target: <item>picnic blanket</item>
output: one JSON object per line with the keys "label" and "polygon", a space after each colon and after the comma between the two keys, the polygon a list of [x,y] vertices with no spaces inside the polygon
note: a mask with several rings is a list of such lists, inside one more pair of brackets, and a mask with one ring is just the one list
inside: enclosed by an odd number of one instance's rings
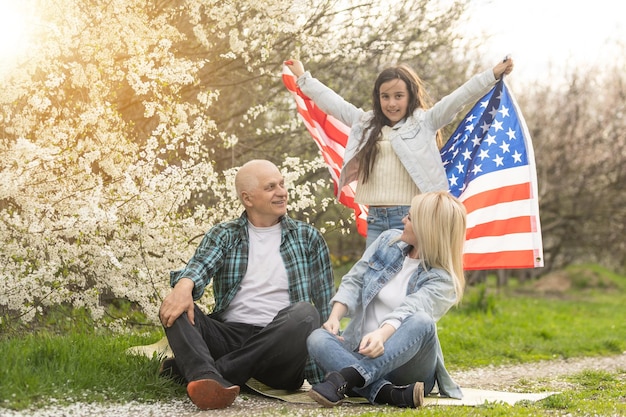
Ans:
{"label": "picnic blanket", "polygon": [[[526,401],[535,402],[556,394],[556,392],[526,393],[518,393],[462,387],[464,398],[459,400],[432,394],[425,397],[424,406],[444,405],[449,406],[476,406],[488,403],[505,403],[513,405],[520,401]],[[274,389],[254,379],[250,379],[246,384],[249,389],[263,396],[291,403],[316,403],[306,394],[311,386],[306,381],[298,391],[291,391]],[[174,356],[165,337],[155,343],[148,345],[131,347],[127,350],[127,354],[143,355],[151,358],[155,356],[162,359]],[[357,397],[346,398],[346,402],[369,404],[365,398]]]}
{"label": "picnic blanket", "polygon": [[[541,400],[552,395],[556,392],[529,393],[516,393],[497,391],[468,388],[462,388],[464,398],[459,400],[432,394],[424,398],[424,406],[442,405],[453,406],[475,406],[482,405],[486,403],[506,403],[510,405],[514,405],[520,401],[529,401],[533,402]],[[291,403],[315,403],[315,401],[306,395],[311,386],[307,382],[297,391],[290,391],[274,389],[265,385],[254,379],[250,379],[246,384],[247,387],[261,395]],[[348,397],[344,402],[370,404],[365,398],[357,397]]]}

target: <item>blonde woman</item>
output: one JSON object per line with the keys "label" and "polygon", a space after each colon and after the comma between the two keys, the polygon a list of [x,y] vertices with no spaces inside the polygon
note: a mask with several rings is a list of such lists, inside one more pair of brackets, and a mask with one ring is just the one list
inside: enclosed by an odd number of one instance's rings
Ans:
{"label": "blonde woman", "polygon": [[[460,388],[451,378],[444,366],[443,356],[437,335],[436,323],[450,308],[461,300],[465,282],[463,273],[462,258],[466,227],[466,212],[462,203],[445,191],[422,193],[412,199],[408,215],[403,218],[404,230],[391,229],[382,233],[361,258],[343,278],[336,294],[331,300],[332,310],[328,320],[308,337],[307,344],[310,355],[326,373],[325,381],[313,386],[308,395],[324,406],[330,407],[340,404],[347,395],[363,396],[373,404],[384,404],[414,408],[422,405],[424,395],[430,393],[436,384],[441,395],[457,398],[463,397]],[[351,319],[344,332],[340,332],[340,322],[345,316]]]}

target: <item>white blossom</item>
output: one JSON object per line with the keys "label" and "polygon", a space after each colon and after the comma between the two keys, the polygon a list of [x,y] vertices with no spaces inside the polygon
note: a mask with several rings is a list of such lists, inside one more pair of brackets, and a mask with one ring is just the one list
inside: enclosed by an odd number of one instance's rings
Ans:
{"label": "white blossom", "polygon": [[[136,303],[156,324],[160,300],[169,292],[168,271],[179,268],[193,253],[198,241],[189,241],[213,225],[241,215],[242,207],[234,191],[235,167],[216,172],[212,147],[236,148],[246,139],[232,128],[257,120],[272,109],[252,102],[239,121],[215,121],[211,111],[226,105],[218,85],[203,85],[200,76],[208,67],[230,65],[240,58],[246,63],[239,68],[257,76],[276,70],[268,66],[274,41],[284,34],[300,35],[302,5],[277,0],[220,2],[209,0],[187,0],[152,13],[147,10],[148,4],[118,0],[80,2],[76,1],[28,0],[38,7],[37,41],[26,50],[24,65],[9,75],[0,91],[0,153],[0,234],[3,244],[0,261],[0,306],[27,321],[41,313],[43,307],[63,303],[87,308],[95,319],[106,317],[100,299],[103,292]],[[331,203],[331,199],[316,198],[318,188],[329,186],[324,183],[301,183],[303,175],[325,167],[320,157],[311,161],[288,156],[280,167],[290,188],[289,209],[307,216]],[[284,131],[295,126],[293,121],[259,130],[258,135]],[[190,45],[215,53],[182,55],[175,48]],[[188,20],[190,30],[184,33],[172,23],[182,16]],[[214,205],[194,200],[196,195],[209,195]],[[212,304],[210,290],[201,303]]]}

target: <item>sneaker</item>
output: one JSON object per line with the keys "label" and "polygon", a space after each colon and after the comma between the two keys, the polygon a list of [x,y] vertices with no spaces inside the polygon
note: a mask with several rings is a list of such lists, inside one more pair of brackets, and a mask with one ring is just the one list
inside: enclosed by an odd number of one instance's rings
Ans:
{"label": "sneaker", "polygon": [[225,387],[217,381],[212,379],[202,379],[189,382],[187,386],[187,393],[192,402],[200,409],[204,410],[211,409],[220,409],[225,408],[231,405],[239,394],[240,390],[240,386],[234,385],[229,387]]}
{"label": "sneaker", "polygon": [[338,372],[331,372],[326,375],[324,382],[314,385],[308,392],[308,396],[320,404],[325,407],[333,407],[342,403],[345,397],[345,393],[347,388],[347,383],[343,376]]}
{"label": "sneaker", "polygon": [[[401,396],[399,400],[395,401],[393,405],[403,408],[418,408],[424,405],[424,384],[421,382],[417,382],[406,386],[400,386],[394,387],[394,390],[401,390]],[[393,393],[392,396],[393,399]]]}

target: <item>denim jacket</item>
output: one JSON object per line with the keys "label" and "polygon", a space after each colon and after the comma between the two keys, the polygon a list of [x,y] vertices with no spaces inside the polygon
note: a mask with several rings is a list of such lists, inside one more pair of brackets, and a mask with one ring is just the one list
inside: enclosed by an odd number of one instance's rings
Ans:
{"label": "denim jacket", "polygon": [[[431,109],[417,109],[406,120],[404,124],[390,133],[389,140],[395,153],[421,192],[448,190],[449,185],[435,138],[437,131],[453,121],[454,117],[468,104],[472,104],[489,90],[496,82],[492,68],[473,77],[453,92],[440,100]],[[303,93],[313,100],[317,106],[349,127],[350,131],[344,155],[343,164],[338,185],[338,190],[358,179],[358,163],[355,156],[365,143],[361,141],[364,130],[374,116],[371,110],[367,112],[354,106],[312,76],[308,71],[297,79],[297,83]]]}
{"label": "denim jacket", "polygon": [[[362,257],[343,278],[335,296],[331,299],[331,303],[340,302],[348,307],[347,315],[351,319],[342,335],[352,351],[357,348],[363,336],[363,328],[366,308],[386,283],[390,280],[402,269],[403,261],[411,247],[399,240],[402,231],[393,229],[383,232],[373,244],[369,246]],[[436,268],[424,269],[421,265],[410,278],[403,303],[397,308],[382,319],[401,321],[421,310],[431,316],[435,323],[456,303],[456,294],[453,279],[446,271]],[[436,378],[441,394],[454,398],[462,398],[460,387],[452,380],[444,365],[443,354],[437,338],[437,351]]]}

